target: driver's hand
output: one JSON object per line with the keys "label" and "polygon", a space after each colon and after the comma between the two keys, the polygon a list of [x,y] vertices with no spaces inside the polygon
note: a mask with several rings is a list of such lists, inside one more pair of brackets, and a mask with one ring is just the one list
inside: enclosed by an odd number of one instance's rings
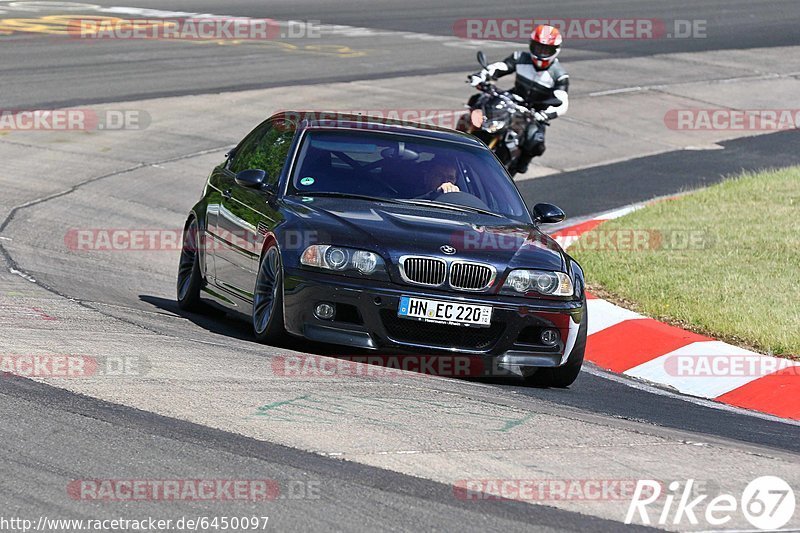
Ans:
{"label": "driver's hand", "polygon": [[454,184],[449,182],[445,182],[436,190],[443,194],[446,193],[456,192],[460,192],[460,190],[458,186]]}

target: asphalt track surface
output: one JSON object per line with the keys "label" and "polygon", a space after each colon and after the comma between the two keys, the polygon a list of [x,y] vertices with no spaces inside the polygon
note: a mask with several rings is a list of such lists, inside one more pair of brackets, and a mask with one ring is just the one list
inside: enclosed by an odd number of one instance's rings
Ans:
{"label": "asphalt track surface", "polygon": [[[55,480],[65,475],[81,480],[89,464],[100,464],[125,471],[130,479],[146,479],[154,464],[168,463],[173,471],[190,468],[195,472],[207,472],[207,478],[252,479],[256,471],[259,479],[274,479],[284,487],[297,486],[304,480],[313,479],[315,483],[265,504],[229,503],[186,503],[165,507],[162,502],[145,502],[124,513],[129,518],[151,516],[176,520],[182,516],[269,516],[269,530],[314,531],[396,531],[441,530],[483,531],[498,528],[509,531],[529,531],[533,524],[540,531],[617,531],[619,523],[515,501],[464,501],[453,497],[453,487],[356,463],[346,463],[299,450],[231,434],[202,426],[84,397],[25,380],[10,378],[0,390],[0,415],[4,419],[21,418],[14,429],[6,428],[4,452],[15,459],[4,467],[6,479],[17,482],[4,484],[0,492],[5,508],[16,508],[21,516],[69,516],[73,518],[97,518],[98,509],[79,505],[70,509],[48,502],[63,500],[63,487]],[[310,503],[306,497],[316,491],[323,497]],[[70,467],[61,460],[64,453],[71,455]],[[32,466],[39,472],[35,477],[26,477]],[[632,531],[648,529],[633,526]]]}
{"label": "asphalt track surface", "polygon": [[[96,511],[79,502],[54,509],[52,502],[62,500],[63,487],[53,480],[67,476],[80,479],[92,464],[101,463],[144,477],[153,464],[171,465],[176,471],[201,466],[207,474],[241,472],[244,478],[255,471],[274,479],[300,479],[310,475],[321,481],[325,498],[316,502],[281,500],[275,525],[294,530],[450,530],[457,524],[463,531],[492,529],[529,530],[534,523],[541,530],[618,530],[620,524],[547,507],[496,501],[464,504],[453,498],[451,487],[381,469],[328,458],[85,397],[26,380],[7,378],[0,383],[3,452],[9,457],[2,474],[11,482],[0,484],[0,502],[31,516],[49,510],[87,518]],[[220,47],[198,53],[191,45],[152,43],[130,54],[119,54],[121,43],[65,44],[52,36],[26,35],[6,37],[0,52],[4,108],[119,101],[142,97],[388,76],[472,69],[472,61],[452,62],[447,53],[410,57],[398,49],[392,60],[373,63],[362,58],[343,66],[340,59],[304,55],[301,61],[289,52],[240,54],[236,49]],[[791,132],[725,142],[726,150],[670,153],[525,182],[520,187],[528,200],[545,199],[561,205],[573,216],[581,216],[711,183],[738,170],[795,164],[798,133]],[[710,2],[550,2],[535,16],[588,17],[638,16],[710,20],[707,40],[666,40],[641,43],[635,49],[619,43],[576,43],[570,53],[574,61],[619,55],[643,55],[679,51],[780,46],[798,43],[796,25],[788,15],[797,10],[795,2],[766,1],[754,6],[744,1]],[[594,373],[584,372],[569,391],[530,389],[504,383],[495,386],[514,389],[531,400],[615,419],[635,421],[722,441],[756,445],[792,453],[800,452],[799,427],[686,402],[671,395],[644,391]],[[530,16],[528,5],[521,2],[500,7],[479,2],[428,3],[414,0],[388,9],[365,9],[362,2],[242,2],[170,2],[169,9],[284,19],[309,19],[354,26],[449,35],[453,18]],[[132,292],[122,300],[108,295],[100,282],[92,286],[69,284],[69,271],[44,275],[55,292],[69,297],[178,314],[173,301]],[[193,317],[195,327],[248,342],[247,325],[213,318]],[[186,502],[169,507],[174,514],[219,514],[219,509]],[[163,509],[144,505],[135,510],[142,515],[164,514]],[[165,9],[164,2],[123,2],[127,5]],[[164,325],[171,333],[191,337],[197,332]],[[382,37],[376,37],[363,47],[380,49]],[[69,469],[58,459],[66,453],[75,461]],[[244,506],[226,508],[227,513],[250,510]]]}
{"label": "asphalt track surface", "polygon": [[[794,0],[718,0],[699,2],[692,0],[630,0],[521,2],[443,1],[412,0],[399,2],[351,0],[324,2],[318,0],[286,1],[132,1],[120,2],[101,0],[86,3],[104,7],[120,6],[289,20],[313,21],[379,30],[371,34],[339,36],[320,50],[316,39],[285,40],[277,42],[222,46],[211,44],[141,41],[133,48],[128,41],[97,41],[88,43],[59,34],[17,32],[0,38],[0,77],[3,81],[3,107],[8,108],[54,107],[187,94],[342,81],[475,70],[474,46],[454,36],[454,22],[466,18],[553,18],[568,19],[653,18],[672,26],[674,20],[703,21],[704,38],[662,38],[646,40],[572,40],[561,57],[567,63],[605,58],[642,56],[666,53],[798,45],[796,22],[799,8]],[[40,18],[50,15],[111,15],[93,9],[59,10],[46,8],[13,10],[0,1],[0,17],[29,20],[21,26],[41,25]],[[501,57],[513,50],[513,46],[487,49],[490,58]],[[425,40],[425,35],[451,38],[442,42]],[[401,36],[395,32],[411,32],[417,36]]]}

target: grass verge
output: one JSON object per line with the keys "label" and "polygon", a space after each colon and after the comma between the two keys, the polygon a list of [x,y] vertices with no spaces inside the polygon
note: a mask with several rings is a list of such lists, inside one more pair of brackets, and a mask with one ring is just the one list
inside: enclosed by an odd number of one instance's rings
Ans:
{"label": "grass verge", "polygon": [[609,221],[583,236],[569,251],[585,268],[589,286],[602,296],[646,315],[733,343],[754,348],[762,352],[791,357],[800,354],[800,166],[784,169],[743,175],[677,198],[655,203],[619,219]]}

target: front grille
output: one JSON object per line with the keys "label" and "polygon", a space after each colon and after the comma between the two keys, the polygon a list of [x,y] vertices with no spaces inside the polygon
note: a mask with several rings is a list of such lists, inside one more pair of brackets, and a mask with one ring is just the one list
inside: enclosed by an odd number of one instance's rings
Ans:
{"label": "front grille", "polygon": [[411,257],[402,258],[401,264],[402,270],[407,281],[418,284],[430,286],[438,286],[444,283],[446,276],[446,263],[442,260],[433,258]]}
{"label": "front grille", "polygon": [[452,287],[465,290],[482,290],[489,286],[492,280],[493,274],[493,269],[487,265],[472,263],[467,263],[457,262],[452,264],[450,275],[450,283]]}
{"label": "front grille", "polygon": [[479,328],[444,325],[406,319],[398,317],[395,311],[384,309],[380,312],[383,324],[391,338],[400,342],[437,347],[481,351],[487,350],[495,344],[504,331],[504,323],[493,322],[489,328]]}

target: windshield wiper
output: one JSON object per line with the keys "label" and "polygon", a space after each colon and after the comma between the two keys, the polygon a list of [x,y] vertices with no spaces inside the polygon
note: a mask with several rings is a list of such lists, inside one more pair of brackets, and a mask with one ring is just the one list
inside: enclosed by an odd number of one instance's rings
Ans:
{"label": "windshield wiper", "polygon": [[310,197],[324,197],[339,198],[358,199],[368,201],[396,203],[403,203],[402,201],[394,199],[360,194],[326,191],[319,191],[317,192],[311,192],[301,193],[301,196]]}
{"label": "windshield wiper", "polygon": [[470,206],[451,204],[421,199],[396,199],[351,193],[336,192],[330,191],[320,191],[303,193],[300,196],[313,197],[324,197],[339,198],[358,199],[368,201],[383,202],[387,203],[413,205],[446,209],[464,212],[473,212],[492,216],[507,219],[508,217],[483,209]]}
{"label": "windshield wiper", "polygon": [[471,206],[466,206],[458,204],[452,204],[422,199],[401,199],[397,202],[412,204],[412,205],[429,206],[465,212],[472,212],[489,215],[500,218],[508,218],[508,217],[483,209]]}

